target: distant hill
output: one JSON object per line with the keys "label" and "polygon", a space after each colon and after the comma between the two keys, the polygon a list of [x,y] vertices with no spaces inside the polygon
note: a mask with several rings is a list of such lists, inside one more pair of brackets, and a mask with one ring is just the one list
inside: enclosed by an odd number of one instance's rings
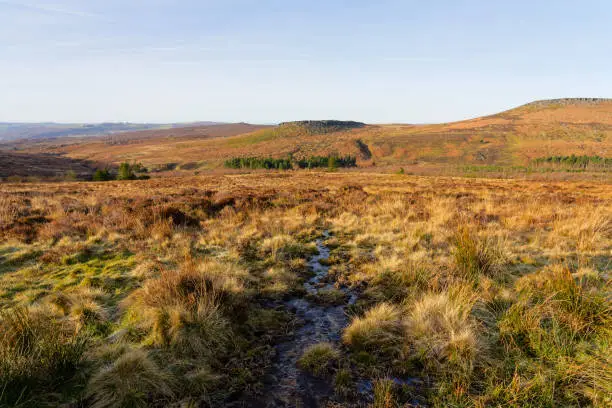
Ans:
{"label": "distant hill", "polygon": [[533,102],[501,113],[459,122],[421,125],[398,124],[376,125],[344,121],[304,121],[283,123],[277,126],[260,126],[241,124],[214,126],[192,126],[187,128],[126,133],[116,137],[85,139],[70,144],[64,139],[58,139],[58,143],[20,145],[18,149],[32,153],[52,153],[75,159],[116,164],[126,160],[138,161],[152,167],[172,164],[172,168],[198,170],[221,168],[226,158],[250,156],[283,158],[290,155],[296,158],[334,153],[355,155],[360,166],[389,166],[424,165],[523,166],[539,158],[557,155],[582,155],[612,157],[612,99],[576,98]]}
{"label": "distant hill", "polygon": [[174,124],[122,123],[77,124],[45,123],[20,123],[0,122],[0,142],[12,141],[23,139],[50,139],[62,137],[94,136],[114,134],[122,132],[152,129],[171,128],[198,125],[212,125],[218,123],[212,122],[201,122],[194,124]]}

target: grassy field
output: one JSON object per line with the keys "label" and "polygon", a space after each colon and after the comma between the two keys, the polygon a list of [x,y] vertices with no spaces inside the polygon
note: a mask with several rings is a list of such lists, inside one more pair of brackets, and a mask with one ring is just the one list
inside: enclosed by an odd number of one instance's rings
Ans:
{"label": "grassy field", "polygon": [[[419,405],[438,407],[509,407],[610,406],[612,391],[610,272],[612,255],[612,189],[609,182],[584,181],[553,182],[359,173],[273,172],[99,183],[56,183],[0,184],[0,405],[25,407],[266,406],[393,407]],[[296,373],[297,382],[290,393],[275,386],[281,374]],[[323,324],[332,317],[342,324]]]}

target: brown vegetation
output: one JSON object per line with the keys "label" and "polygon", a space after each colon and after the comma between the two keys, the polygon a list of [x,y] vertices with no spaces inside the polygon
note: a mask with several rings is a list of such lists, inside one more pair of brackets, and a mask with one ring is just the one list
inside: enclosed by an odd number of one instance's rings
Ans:
{"label": "brown vegetation", "polygon": [[[530,181],[349,173],[295,172],[191,177],[173,177],[121,182],[0,184],[0,404],[97,406],[220,406],[232,404],[255,406],[262,400],[277,347],[301,324],[280,300],[306,297],[302,283],[309,275],[307,261],[314,252],[313,242],[327,231],[329,278],[336,287],[357,295],[357,303],[346,306],[351,318],[347,328],[336,328],[339,341],[306,348],[298,365],[337,391],[329,402],[341,406],[393,407],[416,402],[434,406],[610,406],[610,325],[612,321],[609,292],[610,251],[612,247],[612,190],[607,183],[585,182],[544,183]],[[348,297],[339,296],[329,303],[348,303]]]}

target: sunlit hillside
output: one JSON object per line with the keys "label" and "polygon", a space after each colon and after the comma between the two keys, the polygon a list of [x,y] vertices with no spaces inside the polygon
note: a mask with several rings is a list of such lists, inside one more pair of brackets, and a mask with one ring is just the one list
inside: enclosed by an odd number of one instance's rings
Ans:
{"label": "sunlit hillside", "polygon": [[137,137],[138,133],[123,137],[129,141],[119,144],[107,144],[97,141],[84,141],[67,145],[44,146],[43,151],[61,154],[71,158],[117,163],[124,161],[139,161],[146,165],[182,164],[189,169],[208,169],[221,167],[224,160],[229,157],[252,156],[273,157],[321,155],[333,153],[356,155],[361,166],[392,166],[422,164],[445,165],[486,165],[523,166],[540,157],[559,155],[582,155],[608,157],[612,155],[612,100],[565,99],[532,103],[498,114],[460,122],[428,125],[367,125],[341,128],[323,125],[314,127],[303,122],[288,123],[277,126],[228,137],[205,137],[207,130],[190,129],[189,133],[165,137],[160,132],[156,138]]}

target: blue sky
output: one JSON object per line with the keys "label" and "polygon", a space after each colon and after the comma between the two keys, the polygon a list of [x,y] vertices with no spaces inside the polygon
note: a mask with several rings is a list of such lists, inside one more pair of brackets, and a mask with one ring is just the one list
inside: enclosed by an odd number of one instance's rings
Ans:
{"label": "blue sky", "polygon": [[197,0],[0,0],[0,121],[49,121],[74,122],[123,121],[172,122],[208,120],[266,123],[304,119],[350,119],[375,123],[398,122],[414,123],[450,121],[492,113],[536,99],[560,97],[612,97],[612,3],[608,0],[563,1],[423,0]]}

